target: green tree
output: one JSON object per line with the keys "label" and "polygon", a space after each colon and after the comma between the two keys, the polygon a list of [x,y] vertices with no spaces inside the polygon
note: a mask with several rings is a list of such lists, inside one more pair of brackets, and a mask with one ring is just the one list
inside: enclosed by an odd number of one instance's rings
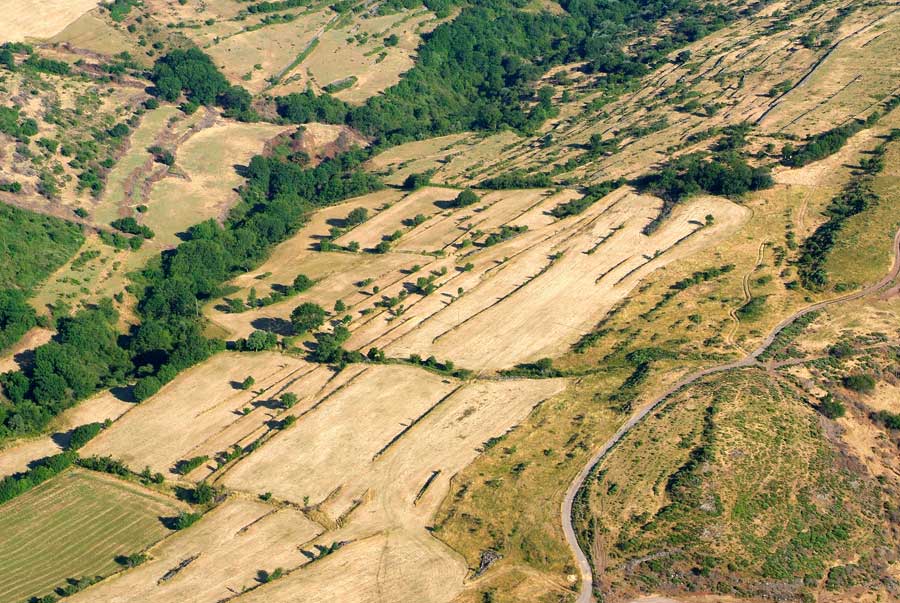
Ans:
{"label": "green tree", "polygon": [[295,333],[299,334],[315,330],[323,324],[326,316],[326,312],[320,305],[310,302],[306,302],[296,307],[291,314],[291,322]]}
{"label": "green tree", "polygon": [[299,293],[305,291],[311,287],[315,282],[304,274],[299,274],[294,280],[292,286],[294,292]]}
{"label": "green tree", "polygon": [[454,200],[452,204],[453,206],[458,208],[470,206],[478,202],[480,197],[470,189],[467,189],[460,192]]}
{"label": "green tree", "polygon": [[362,207],[359,207],[354,209],[350,212],[344,222],[349,226],[355,226],[360,224],[364,222],[368,219],[368,212],[366,208]]}

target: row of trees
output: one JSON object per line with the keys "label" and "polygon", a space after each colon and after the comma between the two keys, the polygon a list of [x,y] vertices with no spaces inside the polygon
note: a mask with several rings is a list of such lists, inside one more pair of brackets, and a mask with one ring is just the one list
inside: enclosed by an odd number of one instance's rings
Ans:
{"label": "row of trees", "polygon": [[888,137],[888,141],[878,145],[870,157],[862,160],[860,168],[837,196],[832,199],[825,212],[829,219],[819,226],[803,243],[797,262],[800,281],[805,288],[813,290],[821,290],[828,284],[828,277],[825,265],[828,255],[837,242],[839,234],[847,220],[877,203],[878,197],[872,187],[872,177],[884,168],[884,158],[887,142],[900,138],[900,129],[894,129]]}
{"label": "row of trees", "polygon": [[314,168],[306,168],[274,158],[256,156],[251,160],[246,172],[247,180],[241,191],[241,201],[230,213],[224,227],[211,220],[189,228],[187,240],[149,265],[141,275],[144,287],[138,307],[143,322],[134,334],[131,350],[143,376],[135,388],[135,396],[141,400],[151,395],[184,368],[202,360],[221,347],[220,343],[203,339],[199,304],[220,294],[223,283],[235,273],[248,270],[264,258],[271,247],[292,235],[312,209],[378,189],[382,186],[379,179],[360,170],[366,155],[363,151],[351,151],[326,160]]}
{"label": "row of trees", "polygon": [[[292,234],[312,209],[380,188],[380,180],[360,170],[366,154],[353,150],[308,169],[273,158],[255,157],[248,168],[246,185],[241,189],[241,201],[232,211],[223,227],[211,220],[188,229],[186,242],[150,261],[134,283],[141,323],[125,338],[117,332],[118,315],[108,300],[57,321],[58,333],[53,341],[36,349],[33,364],[25,370],[6,373],[0,379],[4,393],[11,403],[0,408],[0,438],[43,430],[55,415],[100,389],[124,384],[138,376],[133,395],[139,400],[147,398],[183,370],[224,347],[221,342],[205,339],[199,308],[203,301],[219,295],[225,281],[238,271],[246,271],[265,257],[270,247]],[[29,323],[21,294],[3,295],[3,334],[11,340]],[[12,332],[6,325],[16,323]],[[130,224],[120,224],[128,232]]]}
{"label": "row of trees", "polygon": [[674,159],[666,164],[657,172],[638,179],[636,183],[639,188],[649,191],[663,199],[664,204],[658,217],[644,230],[648,233],[656,229],[668,216],[676,205],[691,195],[704,192],[716,195],[734,196],[771,187],[774,182],[767,167],[751,167],[738,151],[729,151],[710,155],[701,152],[693,153]]}
{"label": "row of trees", "polygon": [[847,123],[809,137],[799,147],[789,144],[785,145],[782,150],[782,164],[793,167],[800,167],[824,158],[838,151],[845,145],[849,138],[863,129],[874,125],[882,116],[900,105],[900,94],[896,94],[889,97],[874,111],[865,119],[856,119]]}

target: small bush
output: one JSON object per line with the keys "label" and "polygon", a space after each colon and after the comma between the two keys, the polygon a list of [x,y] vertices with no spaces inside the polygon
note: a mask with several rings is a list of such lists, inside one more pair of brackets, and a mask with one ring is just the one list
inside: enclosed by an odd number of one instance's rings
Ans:
{"label": "small bush", "polygon": [[835,399],[832,395],[829,394],[819,403],[818,408],[822,414],[830,419],[836,419],[842,417],[846,414],[846,408],[841,402]]}
{"label": "small bush", "polygon": [[842,383],[846,388],[859,393],[869,393],[874,391],[876,383],[875,379],[872,375],[864,374],[852,374],[843,378]]}
{"label": "small bush", "polygon": [[195,513],[181,512],[171,523],[171,527],[175,530],[182,530],[191,526],[202,517],[202,513]]}
{"label": "small bush", "polygon": [[99,434],[103,427],[103,423],[95,422],[76,427],[72,432],[67,450],[77,450],[85,445],[86,443]]}

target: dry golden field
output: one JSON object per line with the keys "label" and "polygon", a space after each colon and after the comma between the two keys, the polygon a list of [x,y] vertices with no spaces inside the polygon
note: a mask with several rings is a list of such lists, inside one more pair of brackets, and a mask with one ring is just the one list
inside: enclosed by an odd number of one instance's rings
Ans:
{"label": "dry golden field", "polygon": [[0,14],[4,15],[0,29],[0,39],[7,41],[23,41],[28,38],[49,38],[63,30],[82,15],[98,5],[98,0],[47,0],[43,1],[21,0],[3,0],[0,4]]}
{"label": "dry golden field", "polygon": [[[196,306],[207,332],[232,346],[185,370],[142,403],[129,402],[127,386],[99,394],[60,414],[43,436],[13,441],[0,451],[0,479],[64,449],[73,427],[108,420],[108,426],[78,452],[121,460],[133,473],[119,479],[76,467],[0,507],[0,576],[0,603],[18,603],[85,574],[104,578],[70,601],[240,603],[288,601],[434,603],[576,602],[580,570],[565,539],[559,508],[573,478],[630,417],[641,418],[595,468],[575,502],[574,526],[590,559],[596,590],[611,603],[734,603],[739,600],[878,603],[900,597],[896,531],[897,433],[889,421],[900,412],[900,287],[895,280],[865,296],[828,307],[740,367],[675,387],[688,373],[748,357],[785,318],[815,303],[862,291],[891,270],[900,204],[900,144],[891,141],[871,188],[878,200],[845,223],[825,265],[831,284],[815,292],[797,284],[801,244],[829,219],[828,207],[900,121],[900,108],[861,128],[835,153],[797,169],[779,165],[781,146],[868,115],[899,89],[900,8],[892,1],[827,0],[809,8],[778,2],[688,45],[689,57],[664,64],[614,93],[580,65],[555,66],[538,85],[552,85],[559,113],[533,132],[460,133],[397,145],[371,155],[364,169],[381,176],[387,188],[320,209],[264,259]],[[0,177],[22,181],[22,194],[0,193],[1,200],[83,223],[87,241],[29,299],[44,321],[0,357],[0,374],[27,365],[33,349],[54,337],[49,307],[62,301],[76,308],[117,294],[123,334],[139,321],[140,268],[184,239],[189,226],[210,218],[222,223],[238,201],[243,168],[256,153],[279,153],[296,127],[276,118],[273,97],[312,88],[358,106],[398,82],[415,63],[419,44],[441,22],[423,6],[381,12],[369,2],[341,8],[316,3],[253,13],[239,0],[143,0],[118,24],[95,2],[58,2],[26,3],[30,19],[0,17],[0,40],[38,40],[43,53],[89,70],[124,49],[149,68],[162,48],[196,46],[208,53],[229,81],[253,92],[263,120],[241,123],[214,106],[186,112],[169,103],[144,111],[146,81],[128,77],[106,81],[9,72],[0,94],[31,117],[67,110],[81,119],[77,127],[41,123],[39,136],[79,142],[128,119],[133,126],[112,155],[101,194],[80,191],[70,156],[32,146],[33,162],[10,136],[0,138]],[[635,181],[677,156],[714,148],[725,127],[749,124],[745,154],[751,165],[772,166],[772,187],[738,196],[691,195],[654,229],[663,201]],[[343,150],[373,142],[347,125],[306,124],[291,141],[315,164]],[[343,348],[386,358],[329,366],[307,354],[341,323],[350,331]],[[101,241],[98,232],[127,215],[156,232],[139,251],[119,250]],[[321,329],[295,335],[290,314],[303,302],[316,302],[328,313]],[[516,170],[549,175],[542,187],[492,190],[484,180]],[[282,290],[302,274],[315,281],[311,288],[274,303],[237,311],[234,304]],[[589,186],[620,177],[628,179],[571,216],[554,217],[554,209],[584,197]],[[279,335],[272,352],[238,352],[240,341],[261,330]],[[174,533],[161,521],[187,509],[203,514],[194,525]],[[39,192],[47,170],[59,176],[57,196]],[[126,570],[114,556],[142,551],[147,559]],[[428,185],[407,191],[406,177],[432,170]],[[190,506],[191,491],[213,487],[211,501]],[[143,469],[163,475],[162,485],[136,484]],[[171,167],[153,159],[152,145],[173,153]],[[563,12],[561,5],[537,0],[527,10]],[[464,188],[479,198],[463,208],[453,202]],[[609,143],[607,151],[589,154],[592,134]],[[363,208],[367,219],[349,228],[347,217]],[[827,45],[804,44],[804,33],[828,38]],[[843,406],[839,417],[824,408],[833,397]],[[792,9],[798,13],[786,28],[778,19]],[[852,377],[871,376],[871,389]]]}

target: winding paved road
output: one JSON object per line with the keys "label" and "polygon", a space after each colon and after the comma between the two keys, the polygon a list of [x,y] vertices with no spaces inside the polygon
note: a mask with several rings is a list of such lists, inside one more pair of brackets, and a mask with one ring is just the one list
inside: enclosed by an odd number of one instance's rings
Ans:
{"label": "winding paved road", "polygon": [[588,558],[578,543],[572,521],[572,511],[575,498],[590,472],[614,446],[649,414],[672,394],[692,383],[708,375],[743,367],[758,365],[758,357],[770,347],[779,333],[799,318],[832,305],[861,298],[883,289],[896,279],[900,271],[900,229],[893,239],[894,260],[892,268],[883,279],[856,292],[829,300],[814,303],[794,313],[779,323],[768,335],[757,348],[742,359],[733,362],[696,371],[682,378],[661,395],[632,415],[602,447],[595,452],[570,485],[561,505],[561,518],[566,541],[576,559],[581,577],[579,593],[575,603],[590,603],[594,602],[593,591],[593,573]]}

